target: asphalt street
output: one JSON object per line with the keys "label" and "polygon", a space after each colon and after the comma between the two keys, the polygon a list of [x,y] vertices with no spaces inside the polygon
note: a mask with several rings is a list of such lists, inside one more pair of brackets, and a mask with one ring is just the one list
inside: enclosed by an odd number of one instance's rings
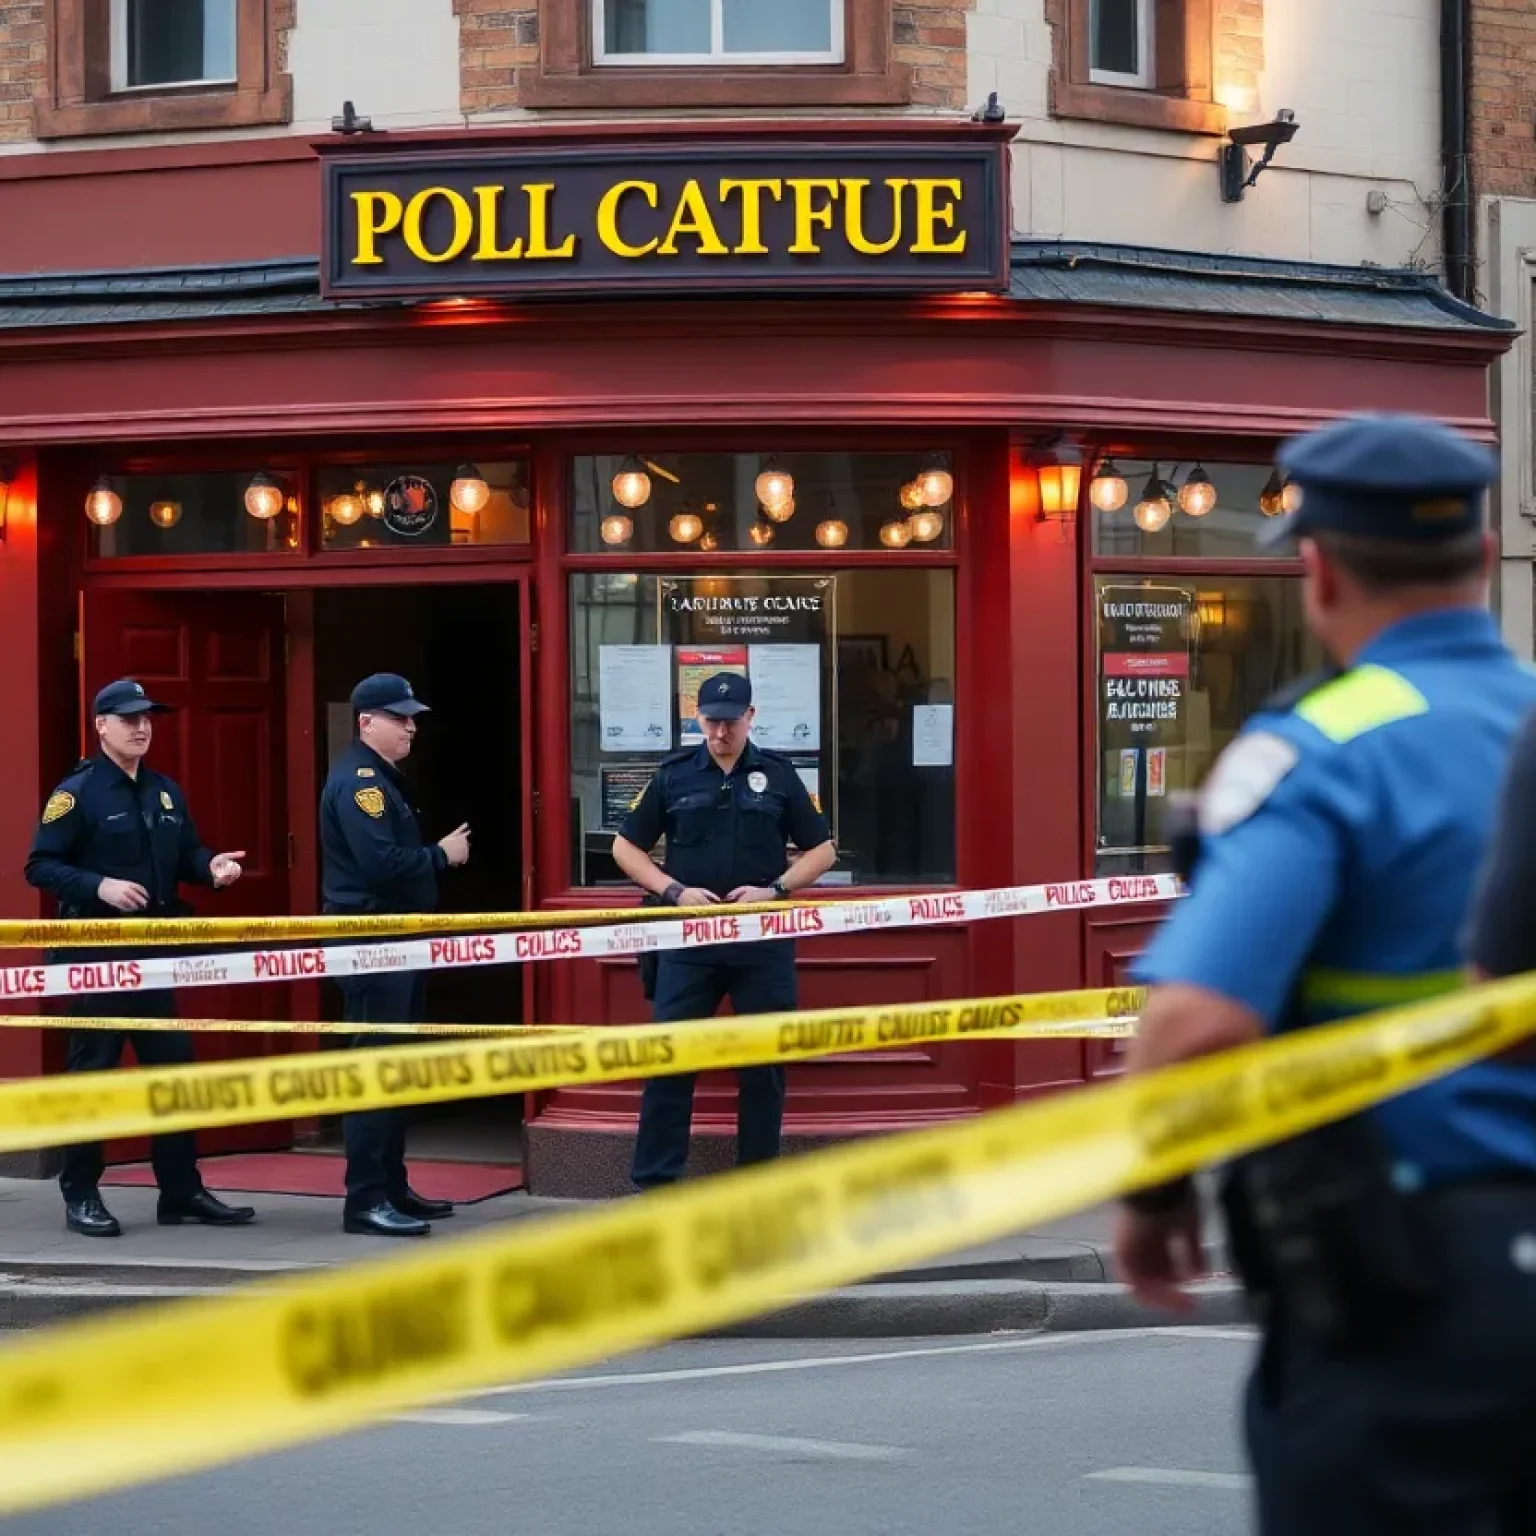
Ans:
{"label": "asphalt street", "polygon": [[453,1405],[426,1409],[349,1436],[189,1477],[0,1521],[0,1536],[215,1536],[503,1536],[523,1530],[546,1536],[936,1536],[1227,1536],[1250,1530],[1247,1484],[1237,1429],[1237,1395],[1253,1346],[1244,1328],[1178,1329],[954,1339],[829,1342],[716,1341],[679,1344],[550,1382],[503,1388]]}

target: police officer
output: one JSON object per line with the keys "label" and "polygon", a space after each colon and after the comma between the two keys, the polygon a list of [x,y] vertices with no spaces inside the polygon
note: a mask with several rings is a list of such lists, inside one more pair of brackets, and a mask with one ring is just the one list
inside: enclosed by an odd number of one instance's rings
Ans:
{"label": "police officer", "polygon": [[[704,744],[667,756],[614,839],[613,856],[620,869],[645,890],[676,906],[697,907],[727,902],[758,903],[779,900],[817,880],[837,858],[825,821],[789,760],[750,742],[753,715],[751,682],[737,673],[719,673],[703,682],[698,693],[697,718]],[[737,944],[722,943],[659,954],[652,1018],[664,1022],[710,1017],[727,996],[738,1015],[795,1009],[796,981],[792,939]],[[647,1080],[630,1178],[641,1191],[681,1179],[688,1154],[694,1086],[692,1074]],[[764,1065],[739,1071],[737,1158],[741,1165],[769,1160],[778,1155],[785,1089],[783,1067]],[[665,835],[665,863],[659,869],[648,852]],[[791,842],[803,853],[790,865],[787,850]]]}
{"label": "police officer", "polygon": [[[375,674],[358,683],[349,700],[357,722],[357,739],[331,768],[319,802],[324,911],[339,914],[430,912],[436,908],[439,876],[445,868],[467,862],[470,828],[464,824],[435,844],[423,845],[416,807],[399,766],[412,750],[418,716],[428,711],[405,678],[392,674]],[[431,1232],[428,1219],[451,1216],[452,1202],[421,1197],[409,1187],[405,1161],[406,1113],[396,1109],[377,1109],[342,1116],[347,1165],[343,1227],[346,1232],[387,1236],[423,1236]],[[422,1023],[425,978],[421,972],[377,972],[339,978],[346,1022],[367,1023]],[[398,1038],[362,1031],[351,1042],[357,1047],[400,1044]]]}
{"label": "police officer", "polygon": [[[222,888],[240,879],[242,851],[215,854],[202,846],[179,786],[144,763],[153,738],[152,716],[168,708],[151,700],[141,684],[125,678],[107,685],[95,697],[93,715],[100,749],[59,784],[46,803],[25,868],[27,883],[57,898],[60,917],[72,919],[177,916],[187,910],[177,895],[182,881]],[[205,1189],[196,1165],[194,1132],[182,1131],[152,1138],[152,1162],[158,1188],[157,1219],[163,1226],[193,1221],[227,1226],[252,1220],[254,1209],[227,1205]],[[64,1148],[61,1181],[68,1229],[87,1236],[120,1236],[121,1226],[102,1203],[98,1185],[105,1164],[99,1143]],[[162,1019],[176,1017],[175,995],[169,990],[113,992],[107,1008],[99,994],[72,997],[66,1011],[86,1018],[102,1011],[129,1018]],[[120,1062],[125,1035],[116,1031],[79,1030],[69,1033],[67,1071],[108,1071]],[[193,1041],[185,1031],[130,1031],[137,1060],[145,1066],[181,1066],[194,1060]],[[61,951],[48,958],[65,962],[89,956],[91,952]]]}
{"label": "police officer", "polygon": [[[1260,710],[1221,756],[1201,791],[1193,883],[1136,967],[1151,991],[1128,1064],[1133,1073],[1458,987],[1459,940],[1515,729],[1536,703],[1536,678],[1516,663],[1482,604],[1495,547],[1482,518],[1495,457],[1458,434],[1423,419],[1370,416],[1346,420],[1286,444],[1279,459],[1304,498],[1281,532],[1298,540],[1306,619],[1340,674]],[[1233,1256],[1263,1321],[1262,1351],[1247,1392],[1247,1438],[1264,1536],[1408,1536],[1530,1531],[1524,1486],[1536,1463],[1536,1069],[1491,1059],[1242,1160],[1227,1171],[1224,1197]],[[1190,1179],[1131,1196],[1118,1217],[1116,1256],[1131,1287],[1150,1304],[1187,1306],[1181,1283],[1198,1271],[1200,1215]]]}

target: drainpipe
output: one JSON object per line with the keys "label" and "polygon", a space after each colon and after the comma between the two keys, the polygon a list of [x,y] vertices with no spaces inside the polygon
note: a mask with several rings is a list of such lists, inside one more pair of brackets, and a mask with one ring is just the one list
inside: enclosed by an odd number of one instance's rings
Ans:
{"label": "drainpipe", "polygon": [[1472,194],[1468,148],[1470,29],[1470,0],[1441,0],[1441,145],[1444,203],[1442,212],[1444,264],[1448,289],[1459,298],[1471,302],[1473,293],[1472,228]]}

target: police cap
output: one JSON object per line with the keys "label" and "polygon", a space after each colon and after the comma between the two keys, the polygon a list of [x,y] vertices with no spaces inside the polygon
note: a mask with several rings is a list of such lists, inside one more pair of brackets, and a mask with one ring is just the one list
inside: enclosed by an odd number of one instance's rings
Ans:
{"label": "police cap", "polygon": [[130,716],[139,714],[168,712],[170,707],[151,700],[142,685],[130,679],[119,679],[103,687],[96,695],[93,707],[93,716]]}
{"label": "police cap", "polygon": [[371,675],[360,682],[353,690],[350,701],[353,713],[377,712],[403,716],[413,716],[428,711],[429,707],[415,697],[410,683],[398,674],[381,673]]}
{"label": "police cap", "polygon": [[1302,495],[1299,509],[1261,531],[1257,541],[1263,546],[1328,530],[1363,538],[1430,543],[1477,532],[1483,525],[1484,493],[1495,477],[1498,463],[1492,451],[1432,419],[1406,415],[1360,414],[1284,443],[1276,461]]}
{"label": "police cap", "polygon": [[714,720],[733,720],[741,718],[752,703],[752,691],[749,679],[737,673],[721,672],[710,677],[701,684],[697,698],[697,712],[702,718]]}

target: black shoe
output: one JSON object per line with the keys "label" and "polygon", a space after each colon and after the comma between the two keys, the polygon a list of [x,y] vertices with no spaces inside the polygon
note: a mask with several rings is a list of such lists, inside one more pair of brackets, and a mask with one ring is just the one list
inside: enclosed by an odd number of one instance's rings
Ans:
{"label": "black shoe", "polygon": [[98,1194],[94,1193],[79,1200],[66,1203],[66,1225],[69,1230],[88,1236],[99,1237],[113,1237],[121,1235],[120,1224],[105,1207]]}
{"label": "black shoe", "polygon": [[391,1203],[398,1212],[413,1217],[425,1219],[439,1219],[453,1216],[455,1208],[452,1201],[422,1197],[408,1188],[404,1194],[393,1198]]}
{"label": "black shoe", "polygon": [[364,1210],[344,1211],[343,1231],[348,1233],[394,1237],[427,1236],[432,1230],[427,1222],[403,1213],[387,1201]]}
{"label": "black shoe", "polygon": [[206,1190],[200,1190],[195,1195],[174,1198],[161,1193],[157,1207],[157,1220],[160,1225],[178,1225],[189,1221],[203,1224],[225,1226],[240,1224],[251,1221],[255,1214],[254,1208],[245,1206],[235,1207],[228,1205]]}

